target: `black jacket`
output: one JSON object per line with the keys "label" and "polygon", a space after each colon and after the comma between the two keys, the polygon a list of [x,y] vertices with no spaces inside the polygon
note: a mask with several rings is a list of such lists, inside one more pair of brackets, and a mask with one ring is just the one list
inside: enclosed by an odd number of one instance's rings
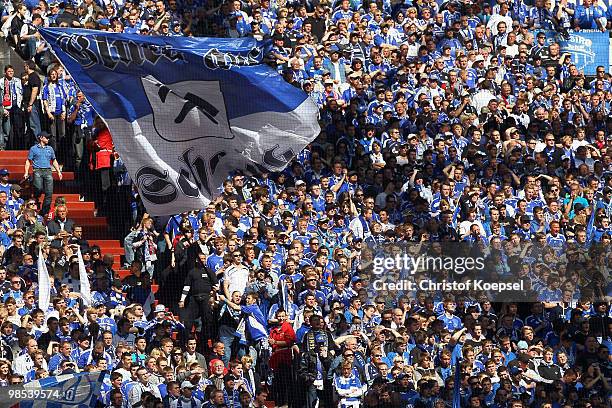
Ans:
{"label": "black jacket", "polygon": [[[313,384],[317,377],[317,360],[319,357],[317,353],[313,350],[302,354],[298,370],[299,379],[304,382],[305,385],[309,386]],[[321,361],[323,373],[323,381],[327,381],[326,374],[331,366],[332,360],[329,354],[324,358],[321,357]]]}
{"label": "black jacket", "polygon": [[[55,218],[47,224],[47,229],[48,235],[54,236],[58,234],[62,230],[60,222]],[[73,220],[67,218],[64,223],[64,226],[63,230],[69,233],[72,233],[75,224]],[[54,239],[51,244],[52,247],[58,248],[62,246],[62,239]]]}

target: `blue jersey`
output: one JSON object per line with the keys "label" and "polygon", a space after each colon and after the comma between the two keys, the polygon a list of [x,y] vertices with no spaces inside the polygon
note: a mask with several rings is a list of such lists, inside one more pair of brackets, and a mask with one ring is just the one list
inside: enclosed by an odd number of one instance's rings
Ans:
{"label": "blue jersey", "polygon": [[46,102],[46,106],[48,107],[48,111],[55,115],[58,115],[65,112],[66,94],[64,88],[58,83],[49,83],[43,87],[41,98]]}
{"label": "blue jersey", "polygon": [[461,329],[463,326],[461,319],[459,317],[452,315],[449,318],[446,314],[443,314],[437,318],[445,323],[445,325],[446,329],[450,331],[451,333],[456,330]]}
{"label": "blue jersey", "polygon": [[91,104],[85,100],[83,103],[81,103],[77,111],[77,105],[75,104],[71,105],[68,112],[68,116],[72,115],[76,109],[77,112],[74,121],[75,125],[82,128],[87,127],[92,127],[93,123],[96,113],[93,108]]}
{"label": "blue jersey", "polygon": [[223,257],[222,255],[212,254],[207,259],[206,264],[208,268],[212,271],[216,273],[223,265]]}
{"label": "blue jersey", "polygon": [[104,316],[106,317],[97,318],[97,322],[102,330],[105,331],[109,331],[114,335],[116,334],[117,330],[117,326],[115,321],[113,318]]}
{"label": "blue jersey", "polygon": [[565,247],[566,243],[566,239],[564,235],[560,234],[558,234],[554,236],[551,233],[547,234],[546,239],[547,245],[554,249],[559,256]]}

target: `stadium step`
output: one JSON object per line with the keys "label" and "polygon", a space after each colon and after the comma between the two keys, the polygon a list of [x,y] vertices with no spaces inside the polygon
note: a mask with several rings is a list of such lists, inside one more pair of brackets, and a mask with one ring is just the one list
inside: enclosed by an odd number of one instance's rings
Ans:
{"label": "stadium step", "polygon": [[13,158],[22,158],[24,161],[28,155],[28,151],[26,150],[3,150],[5,151],[0,151],[0,163],[2,163],[4,159]]}
{"label": "stadium step", "polygon": [[68,203],[76,203],[81,202],[80,199],[80,195],[78,194],[64,194],[54,193],[52,197],[53,202],[54,201],[59,197],[63,197],[66,201]]}
{"label": "stadium step", "polygon": [[10,157],[0,157],[0,161],[2,164],[2,166],[15,165],[21,166],[23,168],[25,163],[26,157],[18,156],[12,156]]}
{"label": "stadium step", "polygon": [[96,245],[100,247],[105,247],[112,248],[116,247],[117,248],[123,248],[117,240],[92,240],[91,242],[90,240],[90,245]]}

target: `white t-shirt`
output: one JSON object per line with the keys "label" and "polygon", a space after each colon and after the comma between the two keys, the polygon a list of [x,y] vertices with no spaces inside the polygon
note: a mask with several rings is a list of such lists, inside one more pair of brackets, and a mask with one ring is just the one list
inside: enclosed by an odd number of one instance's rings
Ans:
{"label": "white t-shirt", "polygon": [[249,270],[245,267],[241,265],[238,266],[234,265],[230,265],[224,272],[224,278],[228,285],[228,289],[230,296],[233,292],[237,291],[244,295],[248,281],[249,275]]}

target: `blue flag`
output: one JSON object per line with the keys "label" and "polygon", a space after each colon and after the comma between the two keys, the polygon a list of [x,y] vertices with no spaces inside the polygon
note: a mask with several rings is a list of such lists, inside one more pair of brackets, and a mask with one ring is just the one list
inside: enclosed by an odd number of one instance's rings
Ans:
{"label": "blue flag", "polygon": [[104,372],[84,372],[72,374],[66,374],[37,380],[18,386],[3,387],[3,391],[0,395],[0,406],[15,408],[60,408],[68,406],[82,408],[95,407],[100,393],[105,374]]}
{"label": "blue flag", "polygon": [[90,103],[109,126],[117,152],[121,155],[149,213],[153,215],[166,215],[204,208],[230,173],[239,170],[249,173],[281,171],[292,158],[319,134],[318,109],[304,91],[285,82],[277,72],[264,63],[266,45],[251,38],[231,39],[141,36],[88,30],[51,28],[39,30]]}

